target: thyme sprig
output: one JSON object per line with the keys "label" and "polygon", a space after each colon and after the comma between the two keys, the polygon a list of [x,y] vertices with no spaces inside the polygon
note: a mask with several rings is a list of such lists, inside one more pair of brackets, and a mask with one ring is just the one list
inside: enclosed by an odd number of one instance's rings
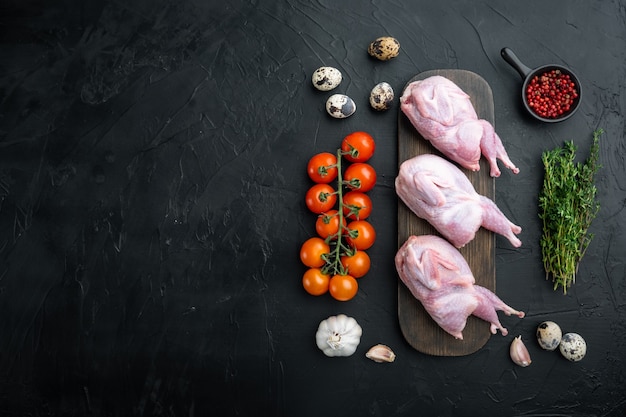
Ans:
{"label": "thyme sprig", "polygon": [[542,190],[539,197],[539,216],[543,223],[543,233],[540,241],[543,263],[547,279],[552,279],[555,290],[562,286],[564,294],[575,281],[580,262],[594,236],[587,231],[601,206],[596,198],[595,174],[601,166],[599,162],[599,138],[604,130],[598,128],[593,134],[593,141],[588,158],[583,162],[575,162],[577,148],[572,141],[566,141],[562,147],[542,153],[542,160],[545,172]]}

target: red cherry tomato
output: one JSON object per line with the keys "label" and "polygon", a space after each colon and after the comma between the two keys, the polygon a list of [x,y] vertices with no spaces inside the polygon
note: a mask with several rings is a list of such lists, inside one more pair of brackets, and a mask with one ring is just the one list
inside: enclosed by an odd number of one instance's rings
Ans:
{"label": "red cherry tomato", "polygon": [[329,183],[335,180],[337,177],[338,172],[337,167],[337,156],[327,152],[323,152],[315,155],[309,160],[307,167],[307,172],[312,181],[319,183]]}
{"label": "red cherry tomato", "polygon": [[[319,236],[324,239],[328,238],[335,239],[338,235],[339,231],[339,227],[340,217],[337,210],[331,210],[327,212],[319,215],[316,221],[316,230]],[[346,225],[345,218],[342,218],[344,228]]]}
{"label": "red cherry tomato", "polygon": [[334,275],[329,282],[329,291],[332,297],[340,301],[347,301],[353,298],[356,294],[358,290],[358,284],[355,278],[349,275]]}
{"label": "red cherry tomato", "polygon": [[350,219],[357,220],[362,220],[366,219],[370,216],[372,209],[372,201],[368,195],[359,191],[350,191],[343,195],[342,201],[344,216]]}
{"label": "red cherry tomato", "polygon": [[329,286],[330,276],[322,273],[322,271],[318,268],[309,268],[303,276],[302,281],[303,286],[307,293],[316,296],[324,294],[329,291]]}
{"label": "red cherry tomato", "polygon": [[374,186],[376,184],[377,176],[375,169],[370,165],[366,163],[352,163],[345,171],[343,178],[349,188],[363,192],[370,191]]}
{"label": "red cherry tomato", "polygon": [[365,132],[357,131],[359,132],[354,132],[348,135],[342,140],[341,149],[344,154],[345,159],[351,162],[364,162],[370,159],[374,153],[375,149],[375,142],[372,136]]}
{"label": "red cherry tomato", "polygon": [[369,222],[362,220],[357,220],[348,224],[348,228],[350,232],[346,239],[350,245],[354,247],[358,250],[365,250],[370,248],[374,243],[376,239],[376,233],[374,227]]}
{"label": "red cherry tomato", "polygon": [[371,261],[369,256],[366,252],[361,250],[362,251],[356,251],[353,255],[349,256],[341,256],[341,262],[343,267],[347,269],[348,274],[356,278],[359,278],[365,275],[370,271]]}
{"label": "red cherry tomato", "polygon": [[324,258],[330,254],[330,246],[322,239],[318,237],[311,237],[301,245],[300,256],[302,263],[310,268],[319,268],[325,265],[326,261]]}
{"label": "red cherry tomato", "polygon": [[334,189],[329,184],[315,184],[306,192],[305,201],[308,209],[314,213],[319,214],[329,211],[334,207],[337,200],[337,196]]}

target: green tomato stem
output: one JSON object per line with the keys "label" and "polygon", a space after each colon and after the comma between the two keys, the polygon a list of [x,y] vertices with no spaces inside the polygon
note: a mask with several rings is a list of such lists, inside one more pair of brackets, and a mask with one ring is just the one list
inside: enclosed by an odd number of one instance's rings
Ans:
{"label": "green tomato stem", "polygon": [[329,275],[344,275],[348,273],[341,263],[341,257],[352,252],[352,248],[345,244],[342,240],[346,231],[351,232],[345,225],[344,207],[343,198],[343,178],[341,162],[343,153],[340,148],[337,151],[337,187],[338,211],[337,215],[339,219],[339,227],[337,233],[327,238],[328,245],[334,245],[329,257],[326,259],[326,263],[322,269],[322,272]]}

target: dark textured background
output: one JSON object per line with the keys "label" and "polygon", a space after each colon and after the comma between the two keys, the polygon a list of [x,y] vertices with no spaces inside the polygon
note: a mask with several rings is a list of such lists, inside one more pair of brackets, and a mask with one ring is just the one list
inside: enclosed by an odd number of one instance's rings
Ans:
{"label": "dark textured background", "polygon": [[[622,416],[626,407],[625,162],[626,6],[619,0],[535,1],[226,1],[200,0],[64,1],[4,0],[0,6],[0,414],[12,416],[201,416],[212,415],[337,416]],[[370,109],[366,101],[373,84],[387,80],[399,96],[406,81],[421,71],[444,68],[472,70],[490,82],[496,107],[496,128],[520,174],[505,172],[496,181],[496,201],[510,219],[524,228],[519,250],[497,238],[497,295],[528,314],[525,319],[502,318],[510,336],[495,335],[479,352],[462,358],[435,358],[416,352],[402,339],[397,320],[397,277],[393,265],[396,243],[397,108],[381,114]],[[335,150],[343,136],[355,130],[369,131],[377,140],[377,153],[371,161],[378,171],[378,185],[371,193],[376,208],[371,219],[378,232],[371,272],[363,278],[357,298],[345,303],[308,296],[302,288],[298,247],[314,233],[314,218],[302,201],[309,184],[304,165],[313,153]],[[536,207],[542,179],[541,153],[572,139],[586,155],[594,128],[604,128],[597,186],[602,208],[591,230],[596,235],[581,265],[577,282],[567,295],[554,291],[544,277],[538,242],[541,230]],[[582,108],[567,123],[540,125],[525,115],[519,102],[520,76],[499,57],[503,46],[511,47],[529,67],[558,62],[572,67],[584,84]],[[352,315],[365,331],[355,356],[328,359],[314,345],[318,321],[337,313]],[[536,324],[547,319],[557,321],[565,331],[577,331],[587,339],[589,352],[581,363],[569,363],[557,353],[541,351],[533,340]],[[358,104],[357,114],[346,120],[333,120],[323,111],[326,94],[312,88],[309,76],[319,65],[337,66],[345,77],[337,92],[349,94]],[[381,35],[395,36],[402,44],[400,57],[388,62],[375,61],[365,53],[369,42]],[[516,367],[507,352],[514,335],[523,335],[534,362],[527,368]],[[376,342],[391,345],[398,357],[394,364],[374,364],[363,355]]]}

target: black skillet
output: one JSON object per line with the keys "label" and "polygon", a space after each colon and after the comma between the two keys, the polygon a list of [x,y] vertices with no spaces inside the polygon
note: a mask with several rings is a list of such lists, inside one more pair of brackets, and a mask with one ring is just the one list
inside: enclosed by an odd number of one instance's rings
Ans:
{"label": "black skillet", "polygon": [[[575,113],[579,106],[581,101],[581,85],[577,76],[569,68],[555,64],[545,65],[532,69],[523,64],[510,48],[505,47],[501,51],[501,57],[518,72],[524,81],[521,91],[522,102],[529,114],[539,121],[550,123],[560,122],[569,118]],[[555,118],[546,118],[539,115],[529,106],[526,95],[526,90],[528,85],[535,76],[539,76],[551,70],[559,70],[563,73],[569,75],[571,79],[575,84],[578,95],[574,100],[568,111]]]}

